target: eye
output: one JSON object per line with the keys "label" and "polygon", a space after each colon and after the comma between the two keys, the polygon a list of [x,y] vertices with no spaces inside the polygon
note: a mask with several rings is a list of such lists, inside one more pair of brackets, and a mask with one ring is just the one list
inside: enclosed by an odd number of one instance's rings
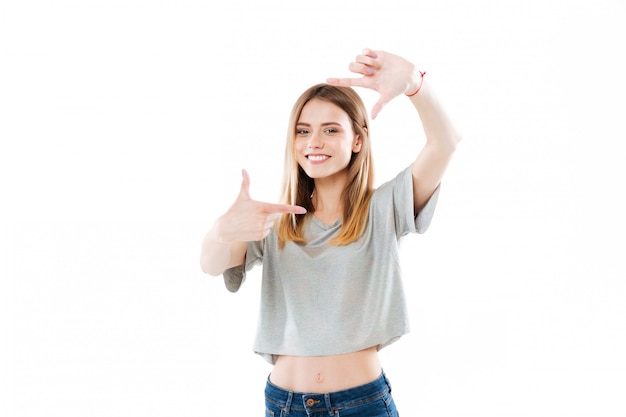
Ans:
{"label": "eye", "polygon": [[300,136],[304,136],[310,133],[309,132],[307,129],[301,128],[300,129],[296,129],[296,135]]}
{"label": "eye", "polygon": [[334,128],[327,128],[325,131],[326,134],[330,134],[330,135],[338,133],[338,130]]}

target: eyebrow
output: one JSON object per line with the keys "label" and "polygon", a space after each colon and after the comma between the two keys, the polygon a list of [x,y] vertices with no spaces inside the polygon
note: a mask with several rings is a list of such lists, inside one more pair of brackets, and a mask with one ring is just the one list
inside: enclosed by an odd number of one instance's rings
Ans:
{"label": "eyebrow", "polygon": [[[332,125],[341,126],[341,124],[337,122],[324,122],[326,123],[322,123],[321,126],[328,126]],[[311,125],[311,124],[304,122],[299,122],[295,125],[300,126],[305,126],[310,127]]]}

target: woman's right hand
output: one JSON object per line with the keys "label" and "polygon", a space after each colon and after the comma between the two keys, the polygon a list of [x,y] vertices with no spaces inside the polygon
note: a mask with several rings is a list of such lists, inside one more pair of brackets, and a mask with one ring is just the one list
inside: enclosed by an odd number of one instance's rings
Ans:
{"label": "woman's right hand", "polygon": [[215,225],[217,228],[215,235],[220,242],[226,243],[252,241],[256,241],[261,240],[267,236],[274,224],[275,220],[283,214],[287,213],[302,214],[306,213],[306,209],[302,207],[285,204],[276,204],[257,201],[252,199],[249,194],[250,180],[248,173],[242,169],[242,180],[240,192],[232,206],[217,221]]}

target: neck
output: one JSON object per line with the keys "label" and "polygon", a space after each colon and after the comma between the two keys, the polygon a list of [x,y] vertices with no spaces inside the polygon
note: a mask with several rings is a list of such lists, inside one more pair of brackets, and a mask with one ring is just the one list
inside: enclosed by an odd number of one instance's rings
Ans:
{"label": "neck", "polygon": [[343,215],[344,202],[343,196],[348,178],[344,176],[343,178],[324,178],[315,180],[315,187],[313,195],[313,204],[315,208],[314,213],[318,218],[323,219],[329,222],[333,222]]}

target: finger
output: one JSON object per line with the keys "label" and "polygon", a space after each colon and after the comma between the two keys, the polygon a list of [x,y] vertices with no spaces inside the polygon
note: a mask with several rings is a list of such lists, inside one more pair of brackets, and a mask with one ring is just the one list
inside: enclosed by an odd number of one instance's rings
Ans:
{"label": "finger", "polygon": [[379,62],[375,59],[369,56],[363,55],[358,55],[355,60],[355,63],[364,65],[368,67],[375,68],[375,69],[379,68]]}
{"label": "finger", "polygon": [[354,73],[366,75],[370,75],[374,74],[375,67],[371,66],[363,63],[353,62],[349,64],[349,70]]}
{"label": "finger", "polygon": [[271,231],[271,227],[266,229],[265,229],[262,236],[262,239],[259,240],[262,240],[269,235]]}
{"label": "finger", "polygon": [[368,48],[364,48],[362,52],[363,55],[368,56],[374,59],[378,58],[378,56],[376,52]]}
{"label": "finger", "polygon": [[330,85],[347,87],[355,86],[359,86],[359,87],[363,86],[363,78],[329,78],[325,81]]}
{"label": "finger", "polygon": [[239,196],[245,198],[250,198],[249,192],[250,180],[249,176],[246,170],[242,168],[242,181]]}
{"label": "finger", "polygon": [[276,219],[280,218],[283,214],[281,213],[273,213],[268,216],[267,217],[267,224],[273,224]]}
{"label": "finger", "polygon": [[281,214],[274,213],[274,214],[269,215],[264,226],[265,230],[267,230],[271,229],[274,225],[276,221],[281,215]]}
{"label": "finger", "polygon": [[300,214],[304,214],[308,211],[304,207],[296,206],[295,205],[281,204],[263,203],[263,210],[269,214],[274,213],[283,214],[287,213]]}

